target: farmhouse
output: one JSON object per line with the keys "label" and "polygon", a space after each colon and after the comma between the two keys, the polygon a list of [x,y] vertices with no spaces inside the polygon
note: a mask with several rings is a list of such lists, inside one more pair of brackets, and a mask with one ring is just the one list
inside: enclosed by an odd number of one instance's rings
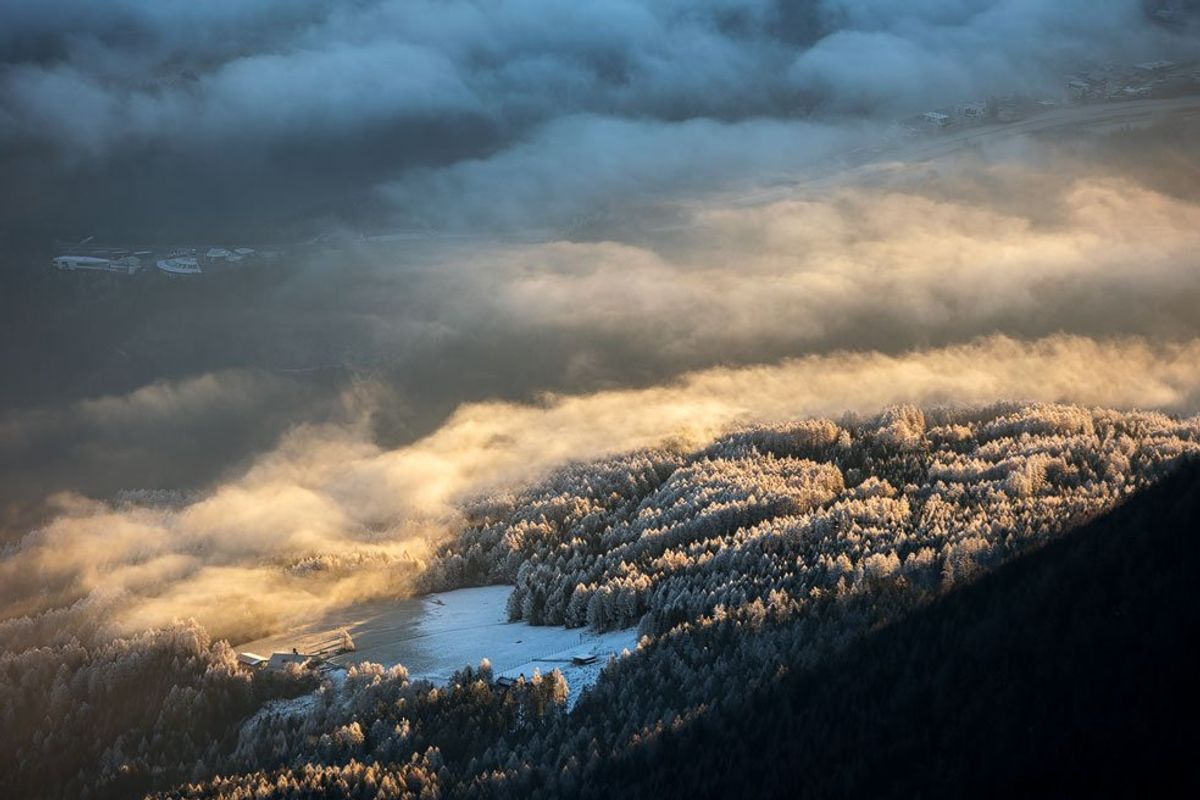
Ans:
{"label": "farmhouse", "polygon": [[267,658],[252,652],[241,652],[237,657],[240,664],[247,667],[255,669],[262,667],[268,663]]}
{"label": "farmhouse", "polygon": [[987,116],[987,104],[980,102],[968,102],[956,106],[955,111],[958,116],[968,119],[979,120]]}
{"label": "farmhouse", "polygon": [[309,665],[312,659],[310,655],[299,653],[294,649],[290,652],[274,652],[266,663],[266,668],[271,671],[280,672],[285,671],[290,664],[296,664],[298,667],[303,668]]}

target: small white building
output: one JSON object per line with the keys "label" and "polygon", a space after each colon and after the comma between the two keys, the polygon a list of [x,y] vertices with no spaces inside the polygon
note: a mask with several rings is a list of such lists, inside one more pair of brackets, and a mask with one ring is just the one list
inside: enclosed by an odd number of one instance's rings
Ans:
{"label": "small white building", "polygon": [[1146,62],[1134,65],[1137,70],[1148,73],[1160,73],[1169,71],[1177,66],[1175,62],[1166,60],[1157,60],[1159,61]]}
{"label": "small white building", "polygon": [[1072,80],[1067,85],[1068,93],[1071,99],[1078,101],[1086,99],[1093,93],[1092,85],[1083,80]]}
{"label": "small white building", "polygon": [[247,667],[254,669],[260,668],[268,663],[268,658],[251,652],[243,652],[238,654],[238,659],[239,663]]}
{"label": "small white building", "polygon": [[931,111],[921,115],[922,122],[931,127],[945,127],[950,124],[951,120],[949,115],[943,113]]}
{"label": "small white building", "polygon": [[221,247],[212,247],[207,250],[205,254],[205,259],[210,262],[219,262],[234,263],[242,261],[255,254],[255,249],[241,247],[232,249]]}
{"label": "small white building", "polygon": [[311,660],[310,656],[305,654],[299,653],[294,650],[291,652],[276,652],[271,655],[266,664],[266,668],[271,671],[280,672],[284,671],[290,664],[295,664],[302,668],[308,666]]}
{"label": "small white building", "polygon": [[960,117],[971,119],[983,119],[987,114],[987,104],[980,102],[971,102],[958,105],[955,110]]}
{"label": "small white building", "polygon": [[63,255],[55,257],[52,261],[55,268],[64,271],[88,270],[126,274],[131,275],[137,272],[141,267],[140,259],[136,256],[131,255],[115,259],[101,257],[78,255]]}

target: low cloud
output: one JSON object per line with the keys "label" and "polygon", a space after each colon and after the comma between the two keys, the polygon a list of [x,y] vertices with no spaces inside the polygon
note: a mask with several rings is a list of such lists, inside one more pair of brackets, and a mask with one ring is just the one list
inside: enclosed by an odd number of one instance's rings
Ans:
{"label": "low cloud", "polygon": [[44,502],[48,496],[66,491],[108,498],[123,490],[190,490],[204,488],[228,468],[274,446],[281,435],[301,420],[345,421],[362,417],[362,400],[351,387],[344,390],[305,383],[288,376],[253,370],[227,370],[174,381],[160,380],[126,394],[116,394],[0,414],[0,469],[7,477],[0,491],[0,544],[27,532],[54,512]]}
{"label": "low cloud", "polygon": [[[424,548],[460,525],[459,504],[477,494],[519,486],[565,463],[632,448],[702,441],[737,425],[884,407],[1032,399],[1195,413],[1200,396],[1199,213],[1191,130],[1178,121],[1138,133],[971,143],[970,150],[931,162],[888,125],[900,115],[1005,91],[1047,92],[1084,59],[1184,58],[1195,43],[1150,22],[1137,2],[954,0],[619,2],[598,6],[554,0],[189,3],[121,0],[102,14],[81,2],[18,10],[0,37],[0,215],[25,238],[95,232],[101,237],[285,238],[318,225],[353,230],[345,247],[311,248],[261,281],[128,296],[140,321],[97,312],[103,300],[73,305],[49,282],[45,314],[21,308],[30,329],[50,331],[57,343],[32,340],[20,363],[51,379],[0,417],[0,456],[16,477],[1,490],[0,618],[42,614],[78,602],[107,609],[121,631],[194,615],[220,635],[249,636],[361,598],[402,594]],[[358,230],[407,226],[394,240],[358,238]],[[887,133],[894,164],[871,145]],[[114,340],[84,348],[102,328]],[[876,162],[855,171],[842,158]]]}
{"label": "low cloud", "polygon": [[629,220],[647,213],[658,213],[690,195],[738,185],[751,185],[819,163],[857,139],[865,139],[870,128],[852,129],[806,122],[759,119],[730,122],[703,119],[669,122],[583,115],[561,118],[536,131],[530,138],[488,158],[465,160],[444,168],[416,170],[379,188],[381,193],[403,219],[415,224],[458,231],[560,231]]}
{"label": "low cloud", "polygon": [[1200,338],[1169,346],[1136,339],[1102,341],[1062,335],[1027,343],[998,336],[965,345],[899,355],[844,353],[798,359],[771,366],[703,371],[653,389],[609,391],[577,396],[549,396],[534,405],[492,402],[464,405],[431,435],[399,449],[381,449],[360,426],[304,426],[287,435],[279,448],[259,458],[245,473],[181,508],[107,505],[72,497],[60,498],[60,516],[6,551],[0,565],[0,618],[38,614],[97,594],[114,602],[113,625],[129,630],[164,623],[177,616],[194,616],[220,635],[255,635],[302,619],[317,610],[371,597],[403,595],[411,572],[408,560],[459,525],[459,504],[479,494],[518,487],[566,463],[642,447],[701,443],[738,425],[852,411],[867,413],[896,402],[972,405],[1007,399],[1057,401],[1195,412],[1200,402]]}
{"label": "low cloud", "polygon": [[[724,206],[693,210],[683,226],[644,243],[566,242],[482,249],[462,263],[430,271],[429,299],[447,308],[441,317],[461,325],[485,315],[493,329],[554,330],[596,343],[598,359],[607,347],[621,359],[632,349],[653,352],[662,362],[696,366],[721,360],[839,348],[895,349],[951,342],[997,331],[1027,338],[1068,330],[1089,335],[1138,334],[1181,338],[1200,334],[1200,323],[1193,311],[1200,295],[1195,255],[1200,244],[1200,205],[1120,179],[1089,176],[1042,187],[1038,174],[1024,167],[976,167],[994,191],[984,200],[940,197],[910,186],[846,187],[750,207]],[[1021,197],[1038,199],[1019,208]]]}
{"label": "low cloud", "polygon": [[891,0],[827,0],[823,5],[830,20],[835,20],[832,32],[794,60],[788,76],[798,84],[819,89],[832,108],[841,111],[908,111],[934,97],[954,102],[1020,90],[1058,94],[1064,65],[1085,63],[1101,52],[1107,60],[1135,59],[1149,47],[1174,47],[1165,36],[1153,36],[1140,3],[1043,3],[1036,0],[926,0],[904,3]]}
{"label": "low cloud", "polygon": [[[1014,150],[954,157],[934,164],[897,164],[781,192],[704,193],[673,207],[671,224],[608,240],[521,244],[488,237],[451,242],[360,242],[307,268],[296,265],[280,281],[237,298],[196,293],[104,348],[110,358],[161,365],[200,377],[157,381],[135,392],[0,414],[0,456],[15,476],[0,492],[9,537],[47,519],[42,499],[61,490],[103,499],[122,489],[207,488],[298,424],[341,423],[372,407],[364,438],[388,450],[435,430],[456,407],[485,399],[530,400],[545,391],[584,395],[600,389],[658,385],[685,372],[774,361],[807,353],[866,351],[890,355],[952,345],[997,333],[1024,341],[1065,333],[1101,340],[1131,336],[1174,344],[1200,337],[1199,198],[1168,191],[1096,157],[1064,158],[1054,146],[1029,143]],[[215,371],[230,357],[265,368]],[[547,182],[571,182],[566,163],[545,174]],[[477,186],[483,214],[486,181]]]}

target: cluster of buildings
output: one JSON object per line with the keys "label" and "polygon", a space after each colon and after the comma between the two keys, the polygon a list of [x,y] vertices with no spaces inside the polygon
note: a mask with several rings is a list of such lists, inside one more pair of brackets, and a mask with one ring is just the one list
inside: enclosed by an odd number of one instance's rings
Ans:
{"label": "cluster of buildings", "polygon": [[1069,76],[1067,87],[1069,100],[1076,103],[1103,102],[1140,99],[1151,97],[1168,97],[1200,92],[1200,70],[1194,65],[1183,65],[1167,60],[1156,60],[1125,67],[1110,63],[1094,69],[1082,70]]}
{"label": "cluster of buildings", "polygon": [[[1167,60],[1157,60],[1126,66],[1109,64],[1076,72],[1068,76],[1066,100],[1073,103],[1108,102],[1158,97],[1169,97],[1200,93],[1200,65],[1179,63]],[[955,129],[992,122],[1004,123],[1018,121],[1061,105],[1060,100],[1051,98],[1037,99],[1015,95],[982,100],[928,111],[906,121],[905,127],[914,134],[924,131],[939,131]]]}
{"label": "cluster of buildings", "polygon": [[984,101],[965,102],[954,106],[925,112],[908,121],[907,127],[914,132],[947,130],[980,125],[991,122],[1015,122],[1040,111],[1044,111],[1059,105],[1058,101],[1050,99],[1035,100],[1019,96],[1003,96]]}
{"label": "cluster of buildings", "polygon": [[969,124],[980,123],[995,116],[988,103],[980,102],[967,102],[948,108],[926,112],[920,115],[917,121],[926,128],[940,129]]}
{"label": "cluster of buildings", "polygon": [[263,670],[268,672],[283,673],[293,664],[300,669],[309,669],[324,672],[338,671],[345,668],[326,660],[319,655],[299,653],[295,648],[288,652],[275,652],[269,657],[262,656],[252,652],[242,652],[238,654],[238,661],[243,667],[253,670]]}
{"label": "cluster of buildings", "polygon": [[57,253],[50,262],[58,270],[71,272],[84,271],[131,275],[147,270],[171,277],[194,276],[227,270],[255,263],[274,260],[278,254],[244,247],[173,248],[168,250],[95,245],[88,239],[73,245],[56,244]]}

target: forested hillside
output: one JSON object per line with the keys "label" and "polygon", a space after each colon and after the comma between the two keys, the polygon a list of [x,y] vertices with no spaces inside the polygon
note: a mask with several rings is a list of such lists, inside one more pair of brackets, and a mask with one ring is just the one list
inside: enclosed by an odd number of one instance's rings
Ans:
{"label": "forested hillside", "polygon": [[1005,405],[978,410],[890,409],[871,419],[812,420],[736,431],[695,450],[670,447],[569,466],[528,489],[477,498],[463,508],[469,524],[439,549],[421,577],[426,590],[500,582],[514,585],[509,614],[533,623],[604,628],[640,625],[638,650],[613,661],[568,714],[565,682],[557,672],[509,687],[495,682],[489,664],[463,668],[444,688],[411,679],[403,666],[362,665],[314,691],[311,675],[249,676],[234,665],[231,651],[192,625],[110,643],[92,610],[82,606],[0,625],[0,702],[6,750],[18,756],[4,786],[11,792],[56,797],[124,797],[132,790],[161,790],[171,797],[529,797],[806,792],[813,796],[968,792],[1043,773],[1072,785],[1074,773],[1126,719],[1136,741],[1165,743],[1165,732],[1124,714],[1142,705],[1161,718],[1168,686],[1145,677],[1158,660],[1168,669],[1193,648],[1194,628],[1181,592],[1193,548],[1200,419],[1055,405]]}
{"label": "forested hillside", "polygon": [[1193,463],[1109,514],[861,642],[817,670],[794,672],[737,702],[718,705],[699,720],[664,732],[650,747],[631,748],[590,775],[593,785],[615,787],[626,797],[696,797],[1133,796],[1156,792],[1194,797],[1200,786],[1192,766],[1200,735],[1194,724],[1200,693],[1193,676],[1200,647],[1200,603],[1191,566],[1200,555],[1200,467]]}
{"label": "forested hillside", "polygon": [[1122,497],[1162,476],[1183,456],[1200,450],[1197,420],[1178,422],[1159,414],[1123,414],[1055,404],[925,413],[913,407],[895,407],[873,420],[812,420],[732,434],[695,453],[645,452],[566,470],[528,493],[482,502],[475,510],[476,524],[446,546],[424,576],[430,590],[486,583],[515,583],[509,616],[534,623],[603,628],[640,624],[644,633],[662,634],[683,623],[758,601],[771,606],[819,604],[827,594],[858,595],[897,585],[921,595],[940,592],[1113,506]]}
{"label": "forested hillside", "polygon": [[[999,620],[953,615],[962,593],[984,574],[1108,512],[1200,451],[1197,421],[1060,406],[1007,406],[969,412],[895,408],[872,420],[822,420],[734,433],[697,452],[653,451],[570,468],[525,493],[482,499],[470,508],[475,523],[442,550],[425,575],[427,588],[515,581],[510,616],[545,624],[609,626],[640,623],[645,636],[637,652],[614,662],[569,715],[553,710],[553,703],[518,712],[530,695],[554,698],[558,689],[495,686],[485,670],[464,672],[436,702],[360,703],[331,688],[343,711],[314,725],[311,713],[270,715],[256,722],[252,739],[266,744],[253,758],[240,748],[240,770],[259,762],[266,770],[188,787],[188,797],[403,796],[405,792],[462,796],[607,796],[636,788],[651,796],[810,790],[814,796],[887,791],[861,747],[874,748],[885,771],[910,770],[895,786],[949,790],[970,777],[970,754],[951,755],[941,778],[919,760],[932,737],[967,735],[953,725],[905,732],[933,688],[915,678],[945,666],[898,657],[908,635],[893,632],[934,614],[950,615],[911,658],[928,658],[940,647],[993,653],[998,672],[980,675],[982,689],[1007,680],[1006,648],[1040,646],[1051,633],[1034,631],[1024,640],[1020,608],[1000,605],[1015,623],[988,641]],[[1105,610],[1087,605],[1088,574],[1064,576],[1062,597],[1013,589],[1052,625],[1080,602],[1087,633],[1120,649],[1128,632],[1104,626]],[[1060,680],[1035,690],[1002,726],[1025,731],[1028,704],[1064,689]],[[428,714],[474,721],[471,740],[431,722]],[[371,692],[411,693],[404,676],[383,672]],[[798,749],[820,740],[826,747],[799,772],[788,767]],[[910,674],[911,687],[890,685],[891,661]],[[945,679],[969,688],[973,660]],[[968,724],[986,727],[995,708],[982,704]],[[671,777],[683,761],[694,767],[682,784]],[[713,764],[722,764],[726,783],[710,782]],[[1064,658],[1074,658],[1073,640],[1060,636]],[[322,742],[340,737],[351,746],[332,749]],[[1085,544],[1101,523],[1076,534]],[[441,735],[411,736],[417,725]],[[1150,522],[1129,535],[1148,537]],[[935,706],[947,723],[953,708]],[[840,718],[854,722],[842,736]]]}
{"label": "forested hillside", "polygon": [[34,633],[20,620],[0,624],[0,721],[0,797],[130,797],[162,784],[213,773],[235,740],[238,724],[266,701],[313,691],[318,683],[314,676],[296,671],[286,674],[251,674],[241,668],[228,641],[212,642],[204,629],[191,621],[131,638],[106,641],[69,629],[51,643],[19,650],[15,642]]}

